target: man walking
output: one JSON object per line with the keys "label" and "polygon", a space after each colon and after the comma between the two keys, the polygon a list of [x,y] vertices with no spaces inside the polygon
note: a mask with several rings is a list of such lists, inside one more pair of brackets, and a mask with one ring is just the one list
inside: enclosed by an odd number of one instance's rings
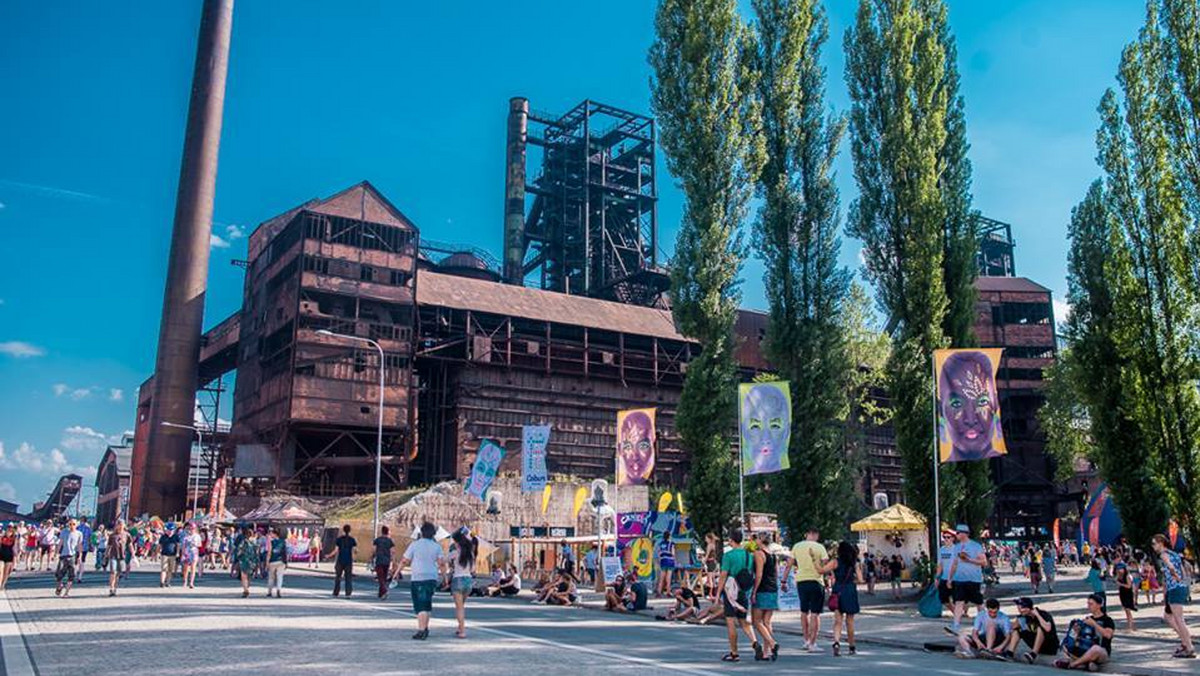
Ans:
{"label": "man walking", "polygon": [[965,524],[957,524],[956,535],[958,542],[954,547],[948,585],[952,590],[954,605],[952,626],[946,630],[957,637],[961,631],[961,621],[968,603],[975,605],[978,613],[983,604],[982,589],[982,567],[988,562],[982,544],[970,539],[970,528]]}
{"label": "man walking", "polygon": [[352,595],[353,563],[354,551],[357,545],[356,540],[350,535],[351,527],[348,523],[342,526],[342,535],[335,540],[336,557],[334,570],[335,574],[333,596],[339,596],[343,578],[345,582],[346,595],[348,599]]}
{"label": "man walking", "polygon": [[793,559],[785,565],[782,578],[785,581],[789,579],[789,573],[794,563],[796,570],[797,589],[802,613],[802,628],[805,642],[804,651],[810,652],[819,650],[817,643],[820,623],[820,614],[825,600],[824,596],[823,575],[836,567],[836,561],[831,561],[826,549],[819,541],[819,531],[815,528],[810,528],[806,534],[806,539],[794,545],[792,551]]}
{"label": "man walking", "polygon": [[374,550],[372,557],[372,562],[378,585],[378,598],[383,599],[387,598],[388,592],[388,586],[393,557],[392,552],[395,545],[389,534],[389,527],[385,525],[380,527],[380,536],[373,541]]}
{"label": "man walking", "polygon": [[58,549],[59,559],[55,574],[56,582],[55,596],[67,597],[76,578],[76,571],[82,549],[82,533],[78,532],[76,520],[72,519],[68,523],[68,529],[61,533]]}
{"label": "man walking", "polygon": [[756,660],[762,660],[764,656],[761,645],[756,641],[753,627],[748,619],[749,591],[754,587],[753,556],[742,547],[743,535],[741,529],[733,528],[729,540],[730,550],[724,554],[721,563],[721,571],[718,581],[717,590],[722,601],[730,651],[721,660],[734,663],[740,660],[738,652],[738,625],[750,641],[755,653]]}
{"label": "man walking", "polygon": [[173,577],[177,569],[179,551],[181,543],[181,539],[174,522],[168,522],[165,526],[165,531],[159,539],[160,571],[160,587],[169,588]]}

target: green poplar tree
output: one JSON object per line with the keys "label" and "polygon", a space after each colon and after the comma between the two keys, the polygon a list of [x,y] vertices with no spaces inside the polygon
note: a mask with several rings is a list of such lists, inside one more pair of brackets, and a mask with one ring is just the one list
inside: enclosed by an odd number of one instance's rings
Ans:
{"label": "green poplar tree", "polygon": [[[851,146],[859,195],[851,207],[848,232],[863,241],[866,277],[874,284],[894,346],[887,366],[888,386],[894,400],[897,447],[904,465],[907,499],[912,506],[930,516],[934,514],[932,392],[932,351],[943,347],[972,345],[974,219],[970,209],[970,166],[966,156],[965,125],[953,43],[947,24],[944,4],[937,0],[860,0],[855,24],[846,34],[847,77],[852,103],[850,118]],[[943,466],[940,488],[944,516],[957,516],[979,529],[991,510],[985,462]]]}
{"label": "green poplar tree", "polygon": [[1171,511],[1189,537],[1197,536],[1197,515],[1200,511],[1200,416],[1200,291],[1195,284],[1191,234],[1196,222],[1187,202],[1186,177],[1178,150],[1172,150],[1169,118],[1174,85],[1167,39],[1162,35],[1157,2],[1149,3],[1147,20],[1137,40],[1124,50],[1118,76],[1123,97],[1109,90],[1100,104],[1101,124],[1097,139],[1109,212],[1120,230],[1113,251],[1115,306],[1118,319],[1113,334],[1119,350],[1131,363],[1122,373],[1122,384],[1134,398],[1133,413],[1148,444],[1144,449],[1146,460],[1165,491]]}
{"label": "green poplar tree", "polygon": [[838,264],[840,246],[837,190],[832,166],[845,128],[845,118],[831,114],[825,102],[825,70],[819,59],[828,36],[828,21],[818,0],[754,0],[753,6],[757,19],[757,80],[762,109],[762,136],[767,154],[759,178],[762,203],[755,229],[755,251],[765,264],[764,284],[769,304],[770,320],[764,342],[765,354],[783,379],[790,383],[792,398],[791,468],[778,479],[771,476],[773,503],[783,525],[796,534],[811,526],[835,536],[841,533],[853,511],[855,474],[844,452],[844,422],[848,405],[847,380],[850,368],[843,331],[838,319],[849,289],[850,272]]}
{"label": "green poplar tree", "polygon": [[701,353],[689,363],[676,419],[683,446],[693,457],[686,492],[693,523],[701,532],[724,530],[735,512],[737,477],[729,434],[736,420],[736,370],[733,328],[739,301],[738,274],[744,256],[739,231],[746,216],[763,150],[755,132],[760,120],[751,61],[753,47],[749,29],[739,17],[736,0],[660,0],[655,17],[656,38],[648,59],[653,69],[652,100],[668,168],[685,195],[685,205],[671,273],[671,297],[673,316],[682,333],[701,342]]}

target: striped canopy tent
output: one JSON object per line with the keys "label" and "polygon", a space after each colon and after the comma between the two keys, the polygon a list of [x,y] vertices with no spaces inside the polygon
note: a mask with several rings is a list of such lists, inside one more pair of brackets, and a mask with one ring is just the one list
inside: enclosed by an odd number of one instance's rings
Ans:
{"label": "striped canopy tent", "polygon": [[850,529],[854,532],[882,532],[905,531],[924,531],[927,527],[927,522],[921,514],[903,504],[895,504],[852,524]]}

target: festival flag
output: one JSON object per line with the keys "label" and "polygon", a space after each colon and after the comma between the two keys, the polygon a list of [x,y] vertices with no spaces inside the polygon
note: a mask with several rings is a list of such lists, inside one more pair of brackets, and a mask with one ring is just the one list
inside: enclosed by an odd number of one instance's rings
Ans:
{"label": "festival flag", "polygon": [[666,491],[660,498],[658,502],[658,512],[666,512],[669,508],[673,497],[671,491]]}
{"label": "festival flag", "polygon": [[781,381],[756,383],[744,383],[739,385],[739,419],[742,474],[747,475],[778,472],[790,468],[790,461],[788,451],[791,428],[791,400],[789,383]]}
{"label": "festival flag", "polygon": [[991,349],[934,350],[936,429],[940,461],[944,463],[980,460],[1001,456],[1007,453],[1001,422],[1001,414],[996,382],[1002,349]]}
{"label": "festival flag", "polygon": [[481,439],[476,459],[471,474],[465,487],[465,492],[482,500],[493,482],[506,451],[504,447],[490,439]]}
{"label": "festival flag", "polygon": [[682,492],[676,493],[676,499],[678,510],[683,515],[685,512],[682,496]]}
{"label": "festival flag", "polygon": [[548,482],[544,487],[543,491],[542,504],[542,508],[541,510],[544,515],[547,511],[548,507],[551,496],[551,486]]}
{"label": "festival flag", "polygon": [[578,514],[586,500],[589,492],[587,487],[581,486],[576,491],[573,502],[572,515],[572,519],[578,518]]}
{"label": "festival flag", "polygon": [[525,425],[522,430],[522,492],[535,492],[541,490],[547,485],[548,475],[546,463],[546,453],[550,429],[549,425]]}
{"label": "festival flag", "polygon": [[655,427],[656,409],[648,408],[619,411],[617,415],[617,430],[616,477],[618,486],[647,484],[655,467]]}

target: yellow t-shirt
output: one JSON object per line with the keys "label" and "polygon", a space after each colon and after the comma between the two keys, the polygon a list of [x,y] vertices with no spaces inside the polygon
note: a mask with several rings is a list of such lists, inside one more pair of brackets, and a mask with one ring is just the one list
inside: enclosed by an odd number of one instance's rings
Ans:
{"label": "yellow t-shirt", "polygon": [[796,582],[813,581],[821,581],[821,575],[817,568],[824,561],[828,559],[828,553],[825,547],[818,542],[805,540],[793,546],[792,551],[796,566]]}

